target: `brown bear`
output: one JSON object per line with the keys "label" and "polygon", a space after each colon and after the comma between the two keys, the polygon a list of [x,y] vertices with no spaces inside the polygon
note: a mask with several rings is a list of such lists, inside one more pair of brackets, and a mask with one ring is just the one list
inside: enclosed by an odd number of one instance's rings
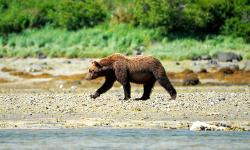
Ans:
{"label": "brown bear", "polygon": [[124,99],[125,100],[130,98],[131,89],[130,82],[144,85],[144,92],[141,98],[137,98],[136,100],[145,100],[149,99],[153,87],[156,81],[167,90],[170,95],[172,99],[175,99],[177,94],[174,88],[166,75],[165,69],[158,59],[151,56],[145,56],[139,55],[137,56],[127,57],[121,54],[114,54],[104,58],[99,61],[92,61],[92,65],[89,70],[86,80],[92,80],[102,76],[106,79],[104,83],[95,93],[91,95],[91,98],[97,98],[103,93],[109,90],[113,85],[116,80],[123,85],[124,93],[125,96]]}

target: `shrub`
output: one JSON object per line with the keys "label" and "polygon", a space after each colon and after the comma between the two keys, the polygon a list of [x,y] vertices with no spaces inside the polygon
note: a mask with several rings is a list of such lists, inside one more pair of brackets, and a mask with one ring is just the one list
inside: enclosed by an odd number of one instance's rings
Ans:
{"label": "shrub", "polygon": [[55,2],[57,1],[53,0],[49,1],[39,0],[36,1],[32,0],[24,0],[26,1],[20,0],[8,0],[10,1],[1,0],[0,3],[0,34],[4,34],[5,35],[12,32],[19,32],[27,28],[32,28],[36,27],[36,28],[44,26],[49,21],[47,17],[48,10],[54,8],[52,7],[56,4]]}
{"label": "shrub", "polygon": [[147,27],[160,28],[164,27],[165,32],[168,31],[172,32],[191,33],[204,33],[208,34],[213,33],[219,33],[224,24],[227,19],[231,18],[236,15],[235,9],[238,8],[242,9],[243,6],[248,6],[250,5],[245,3],[242,5],[245,0],[199,0],[143,0],[139,0],[135,2],[134,11],[134,18],[136,25],[141,25]]}
{"label": "shrub", "polygon": [[249,2],[245,1],[242,1],[240,4],[242,5],[238,5],[235,10],[235,13],[234,17],[230,18],[229,18],[225,21],[225,25],[223,27],[222,32],[225,34],[237,36],[244,37],[245,40],[249,43],[250,43],[250,0]]}
{"label": "shrub", "polygon": [[196,31],[201,29],[205,27],[210,17],[209,13],[207,12],[203,9],[200,6],[197,2],[191,2],[191,0],[178,0],[174,1],[170,1],[171,11],[170,10],[171,22],[170,21],[171,27],[169,30],[173,32],[186,32],[188,33]]}
{"label": "shrub", "polygon": [[171,11],[171,22],[172,30],[170,30],[175,32],[178,31],[189,33],[192,32],[214,33],[218,33],[227,18],[232,16],[234,8],[234,4],[233,1],[235,0],[209,0],[211,1],[205,0],[179,0],[173,1],[169,0]]}
{"label": "shrub", "polygon": [[93,26],[105,20],[106,16],[106,11],[103,6],[100,0],[59,0],[61,1],[53,0],[10,0],[8,1],[4,0],[0,0],[0,33],[5,35],[12,32],[19,32],[27,28],[37,28],[42,27],[48,24],[52,24],[57,27],[61,27],[69,29],[78,29],[82,27],[89,26]]}
{"label": "shrub", "polygon": [[55,6],[55,10],[51,11],[49,17],[50,15],[51,20],[53,20],[53,25],[57,27],[62,27],[71,30],[75,30],[81,28],[81,27],[92,26],[104,21],[106,17],[106,12],[102,3],[97,0],[62,0]]}
{"label": "shrub", "polygon": [[131,23],[133,19],[132,20],[133,16],[133,15],[131,11],[132,10],[131,6],[126,6],[128,7],[117,7],[112,14],[111,21],[111,23],[117,24],[118,23]]}
{"label": "shrub", "polygon": [[169,25],[170,19],[169,13],[170,11],[168,0],[137,0],[135,3],[134,10],[134,14],[135,24],[140,25],[147,27],[166,27]]}

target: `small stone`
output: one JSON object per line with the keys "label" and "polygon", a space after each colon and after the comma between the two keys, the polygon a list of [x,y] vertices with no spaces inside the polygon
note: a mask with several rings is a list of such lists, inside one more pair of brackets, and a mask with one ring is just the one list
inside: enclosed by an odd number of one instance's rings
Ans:
{"label": "small stone", "polygon": [[223,98],[220,98],[217,100],[221,101],[225,101],[227,99]]}
{"label": "small stone", "polygon": [[62,84],[58,87],[61,89],[65,86]]}

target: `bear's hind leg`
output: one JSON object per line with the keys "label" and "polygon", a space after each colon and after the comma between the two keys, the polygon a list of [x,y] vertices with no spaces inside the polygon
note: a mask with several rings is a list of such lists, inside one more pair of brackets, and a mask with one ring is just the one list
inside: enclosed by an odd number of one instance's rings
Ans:
{"label": "bear's hind leg", "polygon": [[171,97],[171,99],[176,99],[177,92],[176,91],[172,85],[167,77],[165,76],[166,77],[162,77],[158,78],[158,81],[160,84],[162,86],[167,90]]}
{"label": "bear's hind leg", "polygon": [[171,97],[171,99],[176,99],[177,93],[175,89],[169,80],[165,72],[164,68],[160,68],[160,70],[156,71],[153,73],[156,79],[162,87],[163,87],[167,90]]}

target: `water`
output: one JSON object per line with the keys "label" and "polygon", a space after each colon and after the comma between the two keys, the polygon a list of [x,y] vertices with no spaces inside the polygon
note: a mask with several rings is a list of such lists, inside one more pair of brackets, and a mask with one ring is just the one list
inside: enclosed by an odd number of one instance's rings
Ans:
{"label": "water", "polygon": [[0,149],[19,149],[17,150],[26,149],[82,149],[119,149],[151,149],[155,150],[166,149],[200,149],[204,150],[209,149],[246,149],[250,149],[250,132],[195,132],[183,130],[167,130],[145,129],[118,129],[101,128],[97,129],[36,129],[30,130],[26,129],[12,130],[0,130]]}

